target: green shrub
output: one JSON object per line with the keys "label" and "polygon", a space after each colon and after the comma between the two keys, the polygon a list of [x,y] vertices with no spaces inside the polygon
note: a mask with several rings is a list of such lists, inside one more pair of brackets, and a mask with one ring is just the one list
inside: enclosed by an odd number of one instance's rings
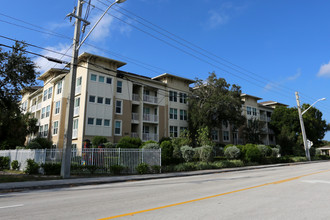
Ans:
{"label": "green shrub", "polygon": [[95,172],[98,168],[96,165],[85,165],[87,166],[83,166],[89,171],[90,174],[94,174]]}
{"label": "green shrub", "polygon": [[195,165],[196,170],[200,170],[213,169],[213,167],[210,163],[204,162],[197,162]]}
{"label": "green shrub", "polygon": [[260,151],[257,146],[253,145],[246,145],[246,149],[247,147],[245,154],[245,161],[250,162],[259,162],[257,163],[261,162],[263,157],[261,152]]}
{"label": "green shrub", "polygon": [[144,146],[151,143],[155,144],[159,144],[157,142],[152,140],[148,140],[148,141],[142,143],[141,147],[144,148]]}
{"label": "green shrub", "polygon": [[213,159],[214,155],[213,151],[213,147],[208,145],[204,145],[203,147],[202,145],[200,152],[199,157],[201,161],[206,162],[211,162]]}
{"label": "green shrub", "polygon": [[123,137],[119,140],[119,143],[115,146],[118,148],[139,148],[142,144],[142,142],[140,138],[134,138],[127,136]]}
{"label": "green shrub", "polygon": [[290,159],[294,162],[303,162],[307,161],[307,158],[306,157],[302,157],[296,156],[297,157],[293,157]]}
{"label": "green shrub", "polygon": [[280,149],[276,148],[271,148],[272,151],[271,156],[274,157],[278,157],[280,152]]}
{"label": "green shrub", "polygon": [[60,175],[61,171],[61,163],[44,163],[46,164],[42,164],[41,166],[44,170],[44,174],[47,175]]}
{"label": "green shrub", "polygon": [[173,163],[173,146],[171,142],[172,141],[163,141],[162,143],[161,141],[160,147],[162,152],[161,153],[162,165],[168,165],[172,163]]}
{"label": "green shrub", "polygon": [[92,143],[93,147],[97,147],[101,145],[102,144],[103,144],[107,142],[107,138],[102,136],[94,136],[92,140]]}
{"label": "green shrub", "polygon": [[42,149],[41,145],[37,142],[32,141],[28,143],[26,147],[26,148],[31,149]]}
{"label": "green shrub", "polygon": [[264,157],[271,156],[272,154],[272,148],[271,148],[268,146],[262,145],[258,145],[257,147],[259,151],[260,151],[262,156]]}
{"label": "green shrub", "polygon": [[218,144],[217,145],[213,147],[214,156],[224,156],[224,147],[222,145]]}
{"label": "green shrub", "polygon": [[19,162],[17,160],[13,160],[11,163],[11,166],[13,170],[19,170],[20,166]]}
{"label": "green shrub", "polygon": [[315,156],[321,155],[321,150],[318,148],[316,148],[315,151]]}
{"label": "green shrub", "polygon": [[177,172],[191,171],[196,170],[196,168],[195,164],[190,162],[191,163],[182,163],[174,166],[174,171]]}
{"label": "green shrub", "polygon": [[154,174],[161,173],[161,166],[156,165],[152,165],[151,167],[150,165],[150,169],[151,173],[156,173]]}
{"label": "green shrub", "polygon": [[110,167],[110,173],[113,175],[120,175],[123,170],[125,170],[125,167],[120,165],[113,165],[111,166]]}
{"label": "green shrub", "polygon": [[173,139],[169,137],[163,137],[159,140],[159,144],[160,144],[165,141],[170,141]]}
{"label": "green shrub", "polygon": [[137,174],[145,174],[149,173],[149,165],[146,163],[141,163],[136,167],[136,171],[139,173]]}
{"label": "green shrub", "polygon": [[224,155],[227,157],[225,158],[232,159],[238,159],[241,153],[240,149],[238,147],[234,146],[230,146],[230,147],[225,148]]}
{"label": "green shrub", "polygon": [[160,148],[159,144],[155,142],[156,143],[148,143],[142,146],[144,147],[141,148],[146,149],[159,149]]}
{"label": "green shrub", "polygon": [[7,157],[0,156],[0,170],[9,169],[10,167],[9,168],[10,159],[11,158]]}
{"label": "green shrub", "polygon": [[107,148],[114,148],[115,147],[113,143],[111,142],[106,142],[105,144],[104,142],[104,147]]}
{"label": "green shrub", "polygon": [[[27,148],[32,149],[51,149],[52,145],[52,141],[51,141],[46,138],[38,137],[32,140],[31,141],[27,146]],[[30,145],[31,142],[34,142],[40,144],[38,145]]]}
{"label": "green shrub", "polygon": [[27,164],[26,169],[24,171],[25,173],[30,175],[35,174],[39,174],[39,169],[40,167],[38,163],[37,163],[32,159],[27,159],[27,162],[26,160]]}
{"label": "green shrub", "polygon": [[186,146],[183,146],[180,148],[183,159],[187,162],[188,162],[192,161],[194,154],[195,153],[193,148],[189,146],[185,145]]}

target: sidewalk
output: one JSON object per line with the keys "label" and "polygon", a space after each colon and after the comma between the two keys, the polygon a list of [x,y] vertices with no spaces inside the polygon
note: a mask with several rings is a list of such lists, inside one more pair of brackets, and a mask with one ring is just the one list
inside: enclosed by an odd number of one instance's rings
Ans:
{"label": "sidewalk", "polygon": [[248,170],[270,168],[276,167],[298,165],[302,164],[320,162],[325,162],[323,161],[315,161],[311,162],[304,162],[290,163],[280,164],[264,165],[244,167],[209,170],[192,171],[184,172],[169,173],[157,174],[135,175],[119,176],[99,177],[91,178],[78,178],[55,180],[36,181],[16,182],[4,183],[0,183],[0,193],[9,192],[38,189],[47,189],[65,187],[71,187],[85,185],[90,185],[112,183],[131,181],[139,181],[146,180],[167,178],[180,177],[211,174],[217,173],[232,172]]}

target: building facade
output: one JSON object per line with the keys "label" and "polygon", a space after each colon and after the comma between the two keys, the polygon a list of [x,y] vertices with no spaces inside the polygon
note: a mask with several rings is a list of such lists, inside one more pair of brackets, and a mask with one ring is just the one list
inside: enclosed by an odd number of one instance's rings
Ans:
{"label": "building facade", "polygon": [[[188,127],[187,117],[188,111],[187,99],[190,89],[189,85],[195,81],[166,73],[152,78],[117,70],[126,63],[95,55],[84,52],[79,59],[75,89],[74,112],[72,139],[73,147],[81,148],[85,139],[91,140],[95,136],[105,136],[110,142],[117,143],[122,136],[140,137],[142,141],[154,140],[158,141],[163,137],[178,137],[182,131]],[[68,71],[61,69],[50,69],[37,79],[44,81],[44,86],[24,91],[21,102],[26,112],[31,112],[32,116],[38,119],[40,136],[50,139],[56,148],[63,148],[64,138],[67,126],[68,105],[70,88]]]}

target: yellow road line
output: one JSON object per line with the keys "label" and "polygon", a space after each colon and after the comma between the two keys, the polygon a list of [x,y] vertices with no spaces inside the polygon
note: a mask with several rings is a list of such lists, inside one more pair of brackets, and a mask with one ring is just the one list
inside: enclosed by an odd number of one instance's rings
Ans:
{"label": "yellow road line", "polygon": [[127,216],[131,216],[133,215],[142,213],[171,207],[185,204],[199,201],[217,197],[221,196],[235,193],[248,190],[251,189],[253,189],[265,186],[274,184],[278,184],[287,182],[299,179],[304,177],[322,173],[327,172],[329,172],[330,170],[324,170],[326,171],[321,171],[303,175],[278,181],[263,184],[246,188],[236,190],[224,193],[214,195],[196,199],[191,200],[177,203],[172,204],[158,207],[129,213],[114,216],[98,219],[101,220],[105,220],[118,218]]}

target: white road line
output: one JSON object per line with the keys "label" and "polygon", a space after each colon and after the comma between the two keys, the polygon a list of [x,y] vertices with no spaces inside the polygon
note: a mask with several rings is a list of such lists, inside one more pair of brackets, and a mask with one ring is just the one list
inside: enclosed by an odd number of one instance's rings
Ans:
{"label": "white road line", "polygon": [[321,183],[330,184],[330,181],[318,180],[302,180],[302,182],[313,183]]}
{"label": "white road line", "polygon": [[0,209],[11,208],[20,207],[25,205],[23,204],[17,204],[19,205],[6,206],[0,207]]}

